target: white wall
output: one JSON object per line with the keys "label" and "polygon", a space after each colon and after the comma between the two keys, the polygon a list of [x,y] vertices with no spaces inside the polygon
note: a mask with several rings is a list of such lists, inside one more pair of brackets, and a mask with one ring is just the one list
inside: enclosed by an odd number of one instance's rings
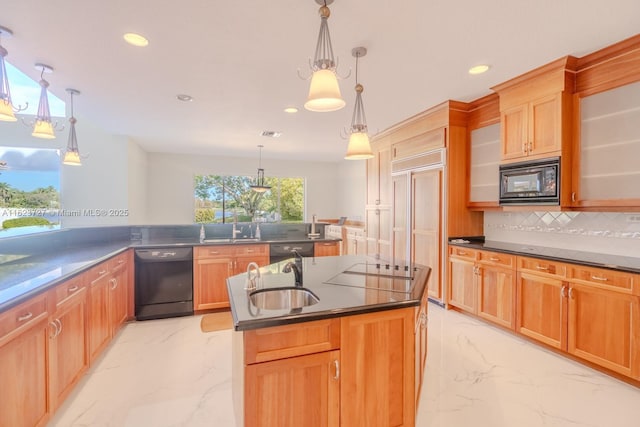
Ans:
{"label": "white wall", "polygon": [[[257,158],[243,158],[161,153],[148,153],[148,169],[147,182],[148,192],[148,224],[193,224],[194,207],[193,182],[194,174],[246,175],[253,176],[257,170]],[[311,162],[276,160],[262,157],[262,164],[266,177],[302,177],[306,179],[306,221],[311,221],[311,214],[317,214],[319,218],[336,218],[344,214],[341,195],[344,190],[339,171],[341,163]],[[350,211],[357,208],[349,206]]]}
{"label": "white wall", "polygon": [[148,172],[148,153],[132,140],[128,140],[128,178],[127,182],[128,190],[128,195],[129,225],[142,225],[148,222],[147,218],[148,214],[147,204],[148,186],[147,178]]}
{"label": "white wall", "polygon": [[355,161],[346,161],[339,163],[338,172],[340,187],[338,193],[339,198],[338,203],[341,208],[341,213],[337,216],[346,216],[349,220],[358,221],[364,221],[366,198],[366,161],[361,160]]}

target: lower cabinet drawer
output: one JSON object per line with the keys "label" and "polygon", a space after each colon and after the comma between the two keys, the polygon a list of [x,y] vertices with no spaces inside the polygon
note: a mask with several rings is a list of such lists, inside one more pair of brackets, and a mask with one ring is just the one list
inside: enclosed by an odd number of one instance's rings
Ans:
{"label": "lower cabinet drawer", "polygon": [[328,319],[273,327],[248,331],[244,332],[245,364],[250,364],[337,349],[340,345],[340,319]]}
{"label": "lower cabinet drawer", "polygon": [[0,339],[17,329],[25,327],[33,322],[42,314],[47,312],[46,299],[46,294],[41,295],[33,298],[1,314],[0,315]]}

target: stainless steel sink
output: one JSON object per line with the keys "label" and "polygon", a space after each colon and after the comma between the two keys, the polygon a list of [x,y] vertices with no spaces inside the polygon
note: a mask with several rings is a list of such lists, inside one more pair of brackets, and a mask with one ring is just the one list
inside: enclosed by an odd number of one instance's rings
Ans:
{"label": "stainless steel sink", "polygon": [[238,238],[231,240],[235,243],[248,242],[257,242],[262,240],[258,238]]}
{"label": "stainless steel sink", "polygon": [[300,287],[281,287],[279,288],[262,289],[251,292],[249,296],[251,303],[258,308],[268,310],[286,310],[297,309],[315,304],[319,302],[319,298],[312,292],[308,289]]}
{"label": "stainless steel sink", "polygon": [[205,243],[227,243],[232,242],[232,239],[230,238],[220,238],[216,239],[206,239],[202,241]]}

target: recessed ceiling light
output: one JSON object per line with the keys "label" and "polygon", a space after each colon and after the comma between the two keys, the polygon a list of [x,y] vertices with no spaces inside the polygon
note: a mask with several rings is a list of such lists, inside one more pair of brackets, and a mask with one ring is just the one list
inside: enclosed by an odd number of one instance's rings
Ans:
{"label": "recessed ceiling light", "polygon": [[179,94],[175,97],[179,100],[185,102],[189,102],[193,100],[193,97],[189,95],[185,94]]}
{"label": "recessed ceiling light", "polygon": [[141,35],[136,33],[127,33],[123,35],[124,40],[128,43],[134,46],[139,47],[144,47],[148,45],[149,43],[148,39]]}
{"label": "recessed ceiling light", "polygon": [[291,114],[296,113],[299,111],[298,108],[294,107],[288,107],[284,109],[284,112],[289,113]]}
{"label": "recessed ceiling light", "polygon": [[273,138],[277,138],[281,136],[282,134],[282,132],[274,131],[263,131],[261,134],[261,136]]}
{"label": "recessed ceiling light", "polygon": [[485,64],[482,64],[471,67],[468,71],[468,74],[475,75],[484,73],[489,70],[490,66]]}

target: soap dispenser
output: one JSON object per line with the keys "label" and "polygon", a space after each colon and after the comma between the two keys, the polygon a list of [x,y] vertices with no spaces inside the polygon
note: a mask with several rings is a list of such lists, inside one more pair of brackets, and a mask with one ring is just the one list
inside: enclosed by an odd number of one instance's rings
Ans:
{"label": "soap dispenser", "polygon": [[261,239],[261,234],[260,230],[259,223],[257,223],[256,226],[255,238],[259,240]]}
{"label": "soap dispenser", "polygon": [[201,225],[199,237],[200,243],[203,243],[205,239],[205,231],[204,226],[202,223]]}

